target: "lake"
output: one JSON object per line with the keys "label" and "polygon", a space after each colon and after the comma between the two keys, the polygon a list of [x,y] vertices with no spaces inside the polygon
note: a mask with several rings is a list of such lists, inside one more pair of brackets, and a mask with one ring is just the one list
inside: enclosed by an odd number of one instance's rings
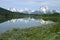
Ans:
{"label": "lake", "polygon": [[13,28],[26,28],[27,26],[27,28],[35,26],[46,25],[54,23],[53,21],[48,21],[50,20],[46,21],[42,19],[41,19],[29,18],[31,17],[28,18],[25,18],[13,19],[6,21],[2,23],[0,23],[0,33],[5,32],[3,31],[9,30]]}

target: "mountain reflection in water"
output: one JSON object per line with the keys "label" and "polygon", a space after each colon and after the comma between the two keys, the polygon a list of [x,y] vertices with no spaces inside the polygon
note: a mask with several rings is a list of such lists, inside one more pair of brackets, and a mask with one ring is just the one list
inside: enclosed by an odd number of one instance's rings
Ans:
{"label": "mountain reflection in water", "polygon": [[35,26],[45,25],[46,24],[51,24],[55,22],[51,21],[46,21],[42,19],[36,19],[32,18],[28,17],[30,18],[24,18],[16,19],[12,19],[2,23],[0,23],[0,32],[3,32],[10,29],[18,27],[23,28]]}

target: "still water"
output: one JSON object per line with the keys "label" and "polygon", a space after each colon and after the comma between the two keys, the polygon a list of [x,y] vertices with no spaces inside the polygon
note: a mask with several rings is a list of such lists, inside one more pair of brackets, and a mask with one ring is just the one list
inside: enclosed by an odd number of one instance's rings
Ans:
{"label": "still water", "polygon": [[15,28],[23,28],[35,26],[46,25],[54,23],[53,21],[46,21],[42,19],[38,19],[30,18],[21,18],[19,19],[12,19],[2,23],[0,23],[0,32],[3,32],[10,29]]}

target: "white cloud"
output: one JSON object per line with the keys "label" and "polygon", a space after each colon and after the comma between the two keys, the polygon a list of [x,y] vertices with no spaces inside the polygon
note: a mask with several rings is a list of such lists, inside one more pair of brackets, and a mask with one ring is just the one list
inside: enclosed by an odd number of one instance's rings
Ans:
{"label": "white cloud", "polygon": [[38,5],[36,6],[41,5],[59,5],[60,4],[60,0],[2,0],[1,4],[2,3],[6,3],[10,4],[10,2],[12,6],[12,4],[16,4],[19,5],[17,4],[22,5]]}

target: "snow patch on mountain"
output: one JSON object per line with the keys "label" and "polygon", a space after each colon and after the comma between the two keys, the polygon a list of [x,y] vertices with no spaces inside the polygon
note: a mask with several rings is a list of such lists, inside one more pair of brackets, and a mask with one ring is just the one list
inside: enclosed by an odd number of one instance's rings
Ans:
{"label": "snow patch on mountain", "polygon": [[7,9],[13,12],[17,12],[17,9],[15,8],[9,8],[11,9]]}
{"label": "snow patch on mountain", "polygon": [[28,14],[51,14],[57,11],[55,10],[50,9],[46,6],[41,6],[40,8],[36,10],[32,10],[27,8],[21,9],[11,8],[7,10],[9,10],[13,12],[18,12]]}

